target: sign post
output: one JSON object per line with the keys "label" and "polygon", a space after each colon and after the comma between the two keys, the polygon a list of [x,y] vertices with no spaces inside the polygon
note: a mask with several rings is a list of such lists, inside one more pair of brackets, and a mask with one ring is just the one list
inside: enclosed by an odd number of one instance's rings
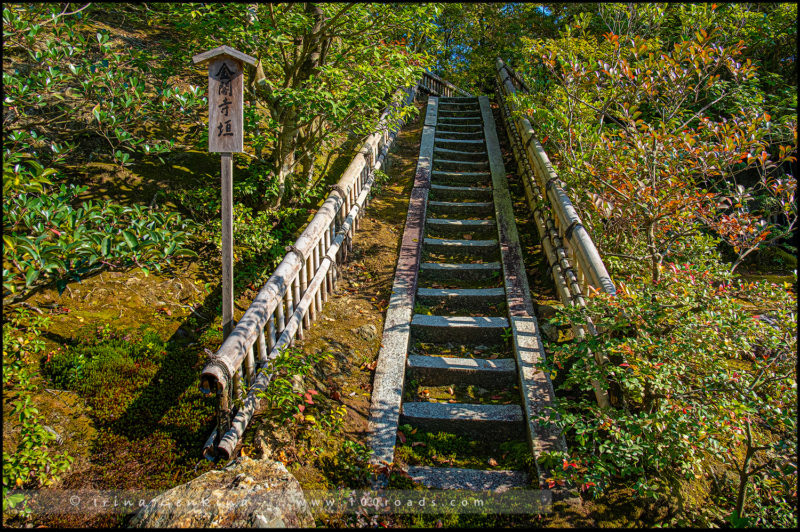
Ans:
{"label": "sign post", "polygon": [[209,143],[209,153],[221,153],[221,178],[222,198],[221,205],[222,227],[222,311],[223,339],[227,338],[233,328],[233,232],[232,209],[232,175],[233,171],[232,152],[243,152],[243,75],[244,63],[256,66],[258,61],[252,57],[227,46],[222,46],[194,56],[192,61],[196,64],[208,61]]}

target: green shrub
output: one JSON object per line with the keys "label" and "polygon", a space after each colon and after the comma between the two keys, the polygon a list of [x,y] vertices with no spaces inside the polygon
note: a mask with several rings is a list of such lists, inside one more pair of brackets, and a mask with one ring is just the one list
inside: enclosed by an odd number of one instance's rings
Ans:
{"label": "green shrub", "polygon": [[[679,482],[712,475],[711,464],[720,464],[742,483],[729,489],[717,489],[723,500],[715,515],[708,509],[710,519],[720,522],[726,515],[735,517],[770,506],[772,510],[750,524],[775,525],[791,520],[791,514],[775,515],[769,501],[777,499],[796,506],[796,467],[792,464],[797,448],[796,419],[796,308],[791,287],[733,279],[713,258],[706,264],[667,264],[658,283],[643,277],[620,283],[616,298],[597,293],[590,297],[587,313],[568,307],[555,323],[585,323],[589,317],[601,333],[582,342],[550,345],[553,355],[545,367],[551,374],[566,373],[557,406],[572,454],[571,467],[565,462],[564,474],[597,493],[621,481],[642,496],[661,496],[673,492]],[[605,411],[596,404],[590,382],[607,380],[614,407]],[[785,480],[761,485],[756,497],[739,499],[761,475]],[[588,350],[607,354],[611,363],[599,367]]]}
{"label": "green shrub", "polygon": [[55,453],[50,445],[56,437],[44,428],[44,419],[32,401],[32,395],[36,388],[31,371],[32,358],[44,349],[44,343],[39,337],[40,331],[48,325],[48,319],[35,316],[31,317],[27,311],[15,312],[11,311],[7,322],[3,324],[3,396],[13,397],[11,414],[20,424],[19,439],[15,451],[11,453],[3,452],[3,518],[17,514],[26,515],[30,512],[26,505],[25,495],[20,493],[10,494],[11,489],[20,488],[30,489],[53,484],[69,469],[73,459],[66,453]]}

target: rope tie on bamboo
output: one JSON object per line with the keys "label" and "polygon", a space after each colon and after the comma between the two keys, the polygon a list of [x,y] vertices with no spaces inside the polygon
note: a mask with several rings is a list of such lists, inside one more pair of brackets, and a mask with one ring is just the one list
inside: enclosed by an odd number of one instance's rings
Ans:
{"label": "rope tie on bamboo", "polygon": [[342,186],[338,184],[335,184],[330,187],[332,191],[334,191],[338,192],[342,199],[346,198],[347,196],[347,191]]}
{"label": "rope tie on bamboo", "polygon": [[209,358],[209,361],[206,366],[207,369],[214,368],[219,368],[223,374],[225,387],[227,390],[228,385],[231,381],[233,377],[227,365],[215,354]]}
{"label": "rope tie on bamboo", "polygon": [[577,220],[574,220],[564,232],[564,237],[569,240],[571,240],[571,236],[576,227],[581,226],[579,227],[583,227],[581,223]]}
{"label": "rope tie on bamboo", "polygon": [[288,253],[293,252],[302,260],[306,259],[305,258],[302,252],[301,252],[294,244],[285,246],[285,251]]}

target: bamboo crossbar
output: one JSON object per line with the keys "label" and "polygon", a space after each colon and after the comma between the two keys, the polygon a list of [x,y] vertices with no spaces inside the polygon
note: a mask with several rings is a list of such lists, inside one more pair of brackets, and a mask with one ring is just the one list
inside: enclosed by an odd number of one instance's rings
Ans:
{"label": "bamboo crossbar", "polygon": [[[287,247],[287,253],[217,352],[210,358],[201,375],[200,388],[205,394],[216,393],[219,398],[217,409],[217,426],[204,447],[204,454],[231,455],[259,403],[259,393],[264,391],[270,380],[269,363],[284,349],[290,346],[316,318],[338,278],[338,265],[345,260],[360,218],[368,202],[369,193],[375,178],[375,171],[380,169],[403,122],[393,122],[391,113],[396,104],[388,107],[381,115],[378,130],[368,137],[311,221],[294,244]],[[402,105],[412,103],[420,84],[405,90],[406,97]]]}

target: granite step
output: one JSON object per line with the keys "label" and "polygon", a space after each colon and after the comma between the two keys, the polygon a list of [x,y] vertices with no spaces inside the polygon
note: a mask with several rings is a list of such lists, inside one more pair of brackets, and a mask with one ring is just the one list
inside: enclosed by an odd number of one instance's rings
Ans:
{"label": "granite step", "polygon": [[481,359],[417,355],[407,355],[407,369],[410,375],[420,379],[422,385],[433,386],[446,385],[456,382],[460,384],[473,385],[491,389],[513,387],[516,383],[516,364],[514,359]]}
{"label": "granite step", "polygon": [[466,255],[478,257],[492,257],[496,255],[499,250],[497,239],[479,240],[425,238],[423,242],[423,252],[437,253],[462,256]]}
{"label": "granite step", "polygon": [[435,157],[449,160],[460,161],[488,161],[487,152],[483,151],[466,151],[459,149],[453,149],[441,147],[435,147],[434,152]]}
{"label": "granite step", "polygon": [[434,158],[432,170],[464,172],[465,171],[481,171],[488,170],[489,164],[487,160],[479,161],[464,161],[440,158]]}
{"label": "granite step", "polygon": [[494,215],[494,202],[452,202],[428,201],[428,207],[429,213],[436,214],[458,215],[462,217]]}
{"label": "granite step", "polygon": [[480,107],[479,103],[465,102],[454,102],[446,101],[442,102],[440,99],[439,108],[442,109],[467,109],[474,110],[480,112]]}
{"label": "granite step", "polygon": [[485,145],[483,139],[447,139],[435,138],[434,144],[436,148],[444,148],[456,150],[479,152],[485,153]]}
{"label": "granite step", "polygon": [[419,402],[403,402],[399,425],[409,424],[422,430],[438,432],[449,432],[482,438],[490,437],[503,440],[525,438],[525,428],[522,408],[518,405],[473,404],[459,403],[438,403],[421,401]]}
{"label": "granite step", "polygon": [[447,97],[439,97],[439,104],[446,103],[465,103],[479,105],[478,97],[472,96],[451,96]]}
{"label": "granite step", "polygon": [[437,130],[435,136],[435,140],[479,140],[483,141],[483,133],[481,130],[469,131],[447,131]]}
{"label": "granite step", "polygon": [[506,317],[444,316],[414,314],[411,323],[411,333],[413,338],[421,342],[439,343],[456,342],[465,344],[488,345],[504,344],[506,331],[509,327],[509,323]]}
{"label": "granite step", "polygon": [[443,108],[441,104],[439,107],[439,115],[440,117],[442,112],[449,113],[455,112],[462,113],[469,113],[474,116],[481,117],[480,105],[460,104],[446,103]]}
{"label": "granite step", "polygon": [[435,135],[437,137],[448,134],[468,133],[476,136],[468,138],[483,138],[484,136],[483,126],[479,124],[448,124],[438,123]]}
{"label": "granite step", "polygon": [[528,474],[520,471],[500,470],[479,470],[460,468],[446,468],[423,466],[409,466],[407,472],[413,481],[423,485],[431,489],[483,491],[501,492],[513,488],[523,488],[531,486]]}
{"label": "granite step", "polygon": [[452,171],[433,170],[431,173],[431,183],[440,184],[447,186],[473,185],[491,186],[491,176],[489,172],[475,171],[458,172]]}
{"label": "granite step", "polygon": [[419,269],[420,281],[434,281],[445,282],[457,280],[460,281],[477,281],[489,279],[497,279],[502,273],[500,262],[494,262],[475,264],[455,264],[441,263],[421,262]]}
{"label": "granite step", "polygon": [[437,122],[437,128],[442,127],[445,129],[455,126],[475,126],[482,127],[482,119],[479,117],[474,118],[468,117],[438,117]]}
{"label": "granite step", "polygon": [[424,305],[429,306],[446,301],[452,301],[461,302],[466,306],[474,306],[479,303],[496,304],[505,301],[505,292],[503,288],[465,289],[446,289],[418,288],[416,298],[417,301]]}
{"label": "granite step", "polygon": [[430,190],[435,192],[435,196],[438,200],[447,201],[470,199],[475,199],[485,201],[489,201],[493,199],[491,187],[476,187],[454,186],[431,184]]}
{"label": "granite step", "polygon": [[490,219],[478,220],[456,220],[450,219],[428,218],[426,222],[426,231],[430,234],[452,236],[462,236],[465,234],[470,234],[474,236],[496,236],[496,225],[495,221]]}

